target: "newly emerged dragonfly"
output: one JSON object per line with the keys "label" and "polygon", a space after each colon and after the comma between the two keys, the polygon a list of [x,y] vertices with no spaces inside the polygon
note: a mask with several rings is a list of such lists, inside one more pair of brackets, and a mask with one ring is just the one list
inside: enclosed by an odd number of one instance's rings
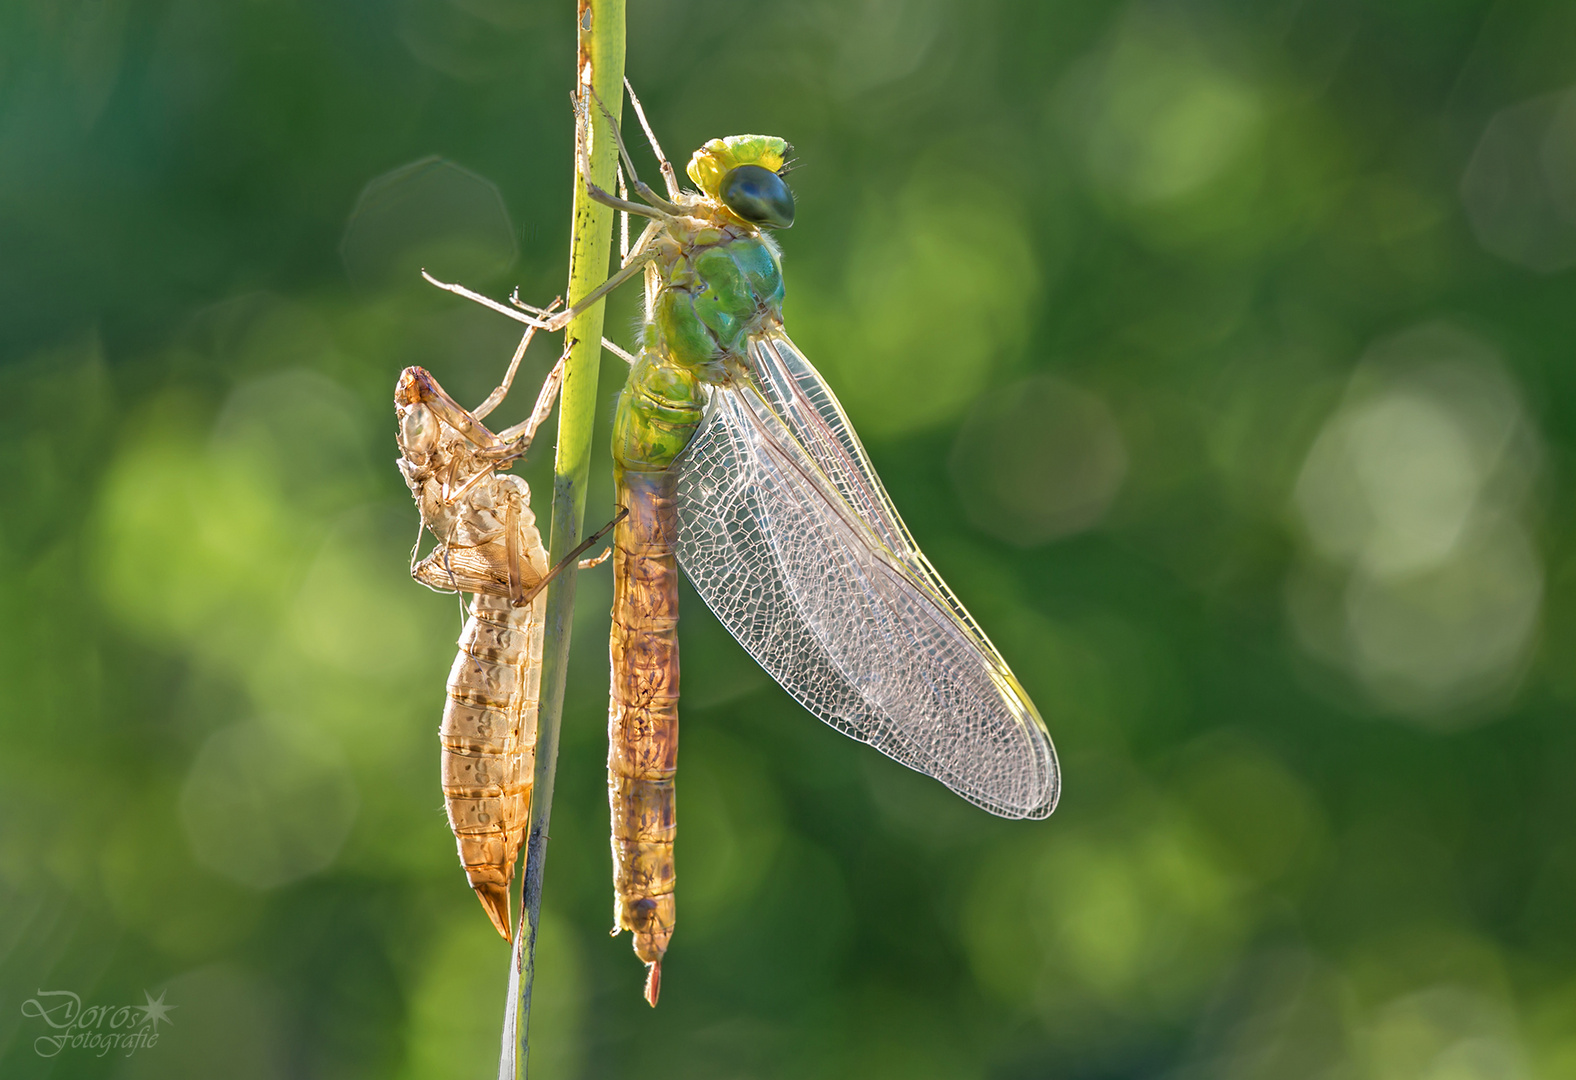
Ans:
{"label": "newly emerged dragonfly", "polygon": [[641,345],[616,409],[613,450],[618,503],[630,513],[616,531],[609,764],[616,926],[633,932],[635,953],[648,967],[646,999],[656,1004],[662,961],[674,928],[674,785],[678,720],[677,565],[718,618],[774,679],[823,722],[942,782],[970,802],[1006,818],[1044,818],[1054,810],[1059,791],[1058,761],[1044,723],[1005,661],[911,539],[832,390],[784,331],[781,315],[784,288],[778,248],[769,231],[793,224],[794,200],[783,178],[789,147],[781,138],[749,135],[713,140],[694,153],[685,171],[697,190],[682,191],[631,91],[632,103],[660,165],[667,197],[642,184],[621,140],[619,154],[639,203],[587,185],[593,199],[650,221],[616,275],[572,309],[552,316],[532,307],[517,311],[455,286],[445,286],[537,328],[551,331],[637,273],[645,277],[645,316]]}
{"label": "newly emerged dragonfly", "polygon": [[[436,548],[419,562],[412,551],[412,576],[435,591],[473,594],[449,679],[441,727],[441,780],[449,821],[467,877],[496,929],[510,939],[509,887],[529,817],[534,768],[545,615],[544,586],[553,576],[530,503],[530,491],[523,478],[501,471],[523,456],[551,408],[562,379],[562,359],[549,375],[528,420],[494,435],[482,422],[506,395],[534,331],[527,330],[500,386],[475,411],[464,410],[427,371],[414,366],[401,373],[395,390],[400,469],[417,502],[422,528],[436,538]],[[569,556],[575,558],[603,534],[598,532]]]}

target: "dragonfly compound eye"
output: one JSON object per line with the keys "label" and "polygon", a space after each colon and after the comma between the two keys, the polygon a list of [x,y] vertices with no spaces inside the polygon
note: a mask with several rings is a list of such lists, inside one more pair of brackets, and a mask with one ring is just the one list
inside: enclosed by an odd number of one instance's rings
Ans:
{"label": "dragonfly compound eye", "polygon": [[423,459],[436,448],[438,441],[438,423],[428,406],[418,403],[405,407],[400,416],[399,443],[407,457]]}
{"label": "dragonfly compound eye", "polygon": [[753,224],[779,228],[790,228],[794,219],[794,201],[785,181],[778,174],[758,165],[740,165],[728,171],[718,189],[722,200],[737,216]]}

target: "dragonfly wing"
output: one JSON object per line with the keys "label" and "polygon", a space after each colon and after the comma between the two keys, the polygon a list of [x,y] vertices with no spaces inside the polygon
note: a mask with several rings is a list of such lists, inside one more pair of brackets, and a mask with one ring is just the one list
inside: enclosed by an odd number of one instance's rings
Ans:
{"label": "dragonfly wing", "polygon": [[977,643],[1005,669],[1004,661],[984,633],[917,546],[897,512],[834,393],[811,362],[799,350],[779,325],[751,339],[749,353],[753,374],[763,398],[791,432],[842,497],[858,513],[885,546],[915,577],[967,627]]}
{"label": "dragonfly wing", "polygon": [[[678,555],[697,590],[729,630],[780,684],[829,725],[940,781],[971,802],[1006,817],[1044,817],[1054,809],[1060,781],[1053,747],[1039,717],[1009,669],[945,588],[902,530],[908,550],[895,553],[886,539],[903,527],[887,501],[887,519],[869,516],[874,503],[853,504],[820,462],[842,460],[833,445],[809,449],[754,386],[743,383],[715,389],[711,417],[677,462]],[[865,496],[887,499],[865,462]],[[911,566],[909,553],[921,560],[925,575]]]}
{"label": "dragonfly wing", "polygon": [[779,327],[750,339],[749,351],[752,372],[761,395],[843,498],[891,551],[900,555],[918,551],[897,513],[835,395],[820,374]]}

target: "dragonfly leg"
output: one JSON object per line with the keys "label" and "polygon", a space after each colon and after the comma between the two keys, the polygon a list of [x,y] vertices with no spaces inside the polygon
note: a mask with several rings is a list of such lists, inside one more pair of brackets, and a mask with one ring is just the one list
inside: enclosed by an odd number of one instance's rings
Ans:
{"label": "dragonfly leg", "polygon": [[647,137],[650,147],[658,161],[660,170],[665,182],[669,199],[675,199],[681,194],[673,166],[663,152],[646,117],[641,103],[637,96],[629,79],[625,77],[624,83],[631,103],[641,126]]}
{"label": "dragonfly leg", "polygon": [[682,208],[662,197],[641,180],[622,138],[618,121],[602,101],[594,89],[588,86],[591,97],[609,124],[625,169],[628,173],[631,186],[650,205],[670,215],[682,214]]}
{"label": "dragonfly leg", "polygon": [[[584,183],[587,194],[596,201],[616,209],[667,223],[682,210],[659,198],[650,206],[614,196],[592,181],[587,142],[582,133],[589,129],[589,116],[583,112],[581,99],[572,97],[578,120],[577,127],[576,152],[580,175]],[[635,175],[618,132],[618,125],[603,106],[623,160],[629,168],[637,193],[651,191]]]}
{"label": "dragonfly leg", "polygon": [[499,433],[497,437],[501,449],[506,449],[505,458],[511,460],[526,453],[537,430],[549,414],[561,388],[568,351],[566,349],[545,379],[531,413],[526,420]]}
{"label": "dragonfly leg", "polygon": [[[546,309],[538,308],[519,299],[517,289],[510,297],[510,303],[523,310],[539,316],[551,310],[559,301],[556,301]],[[635,359],[632,355],[605,336],[601,339],[603,347],[609,350],[629,364],[633,365]]]}
{"label": "dragonfly leg", "polygon": [[525,587],[522,576],[522,565],[519,539],[520,521],[519,496],[512,490],[506,504],[505,523],[505,537],[506,563],[509,595],[514,606],[523,606],[529,602],[525,593]]}
{"label": "dragonfly leg", "polygon": [[584,570],[592,569],[604,563],[610,556],[612,552],[611,545],[604,548],[600,554],[592,558],[579,560],[579,569]]}
{"label": "dragonfly leg", "polygon": [[651,220],[647,225],[634,245],[633,253],[624,257],[621,262],[621,266],[627,266],[632,259],[647,251],[656,238],[662,234],[664,229],[663,221]]}
{"label": "dragonfly leg", "polygon": [[646,264],[654,260],[658,253],[654,247],[634,256],[628,264],[612,275],[601,285],[583,298],[572,307],[560,313],[548,321],[548,328],[555,331],[566,326],[576,316],[598,302],[609,293],[645,269]]}
{"label": "dragonfly leg", "polygon": [[[517,288],[510,296],[510,303],[516,307],[536,316],[541,317],[548,315],[562,301],[556,300],[545,309],[527,303],[520,299]],[[632,365],[635,361],[634,357],[611,340],[604,336],[602,340],[603,347],[614,353],[627,363]]]}
{"label": "dragonfly leg", "polygon": [[[630,248],[629,215],[627,211],[620,211],[620,266],[627,264]],[[616,172],[618,194],[621,199],[628,200],[628,191],[621,165]]]}
{"label": "dragonfly leg", "polygon": [[[512,358],[502,382],[495,388],[484,402],[471,412],[477,420],[483,419],[500,404],[510,390],[512,383],[525,352],[538,328],[533,326],[528,326]],[[548,315],[561,303],[561,298],[557,298],[545,309],[538,309],[539,314]]]}
{"label": "dragonfly leg", "polygon": [[627,364],[633,366],[637,358],[610,340],[605,337],[602,340],[602,346],[621,359]]}
{"label": "dragonfly leg", "polygon": [[[603,527],[582,542],[549,570],[547,574],[520,598],[513,602],[518,606],[528,603],[558,575],[628,515],[628,510],[621,507],[619,513]],[[593,565],[599,563],[606,555],[587,561]]]}
{"label": "dragonfly leg", "polygon": [[585,183],[587,194],[594,200],[615,209],[628,213],[654,219],[665,223],[671,221],[673,215],[661,210],[629,200],[616,197],[587,179]]}
{"label": "dragonfly leg", "polygon": [[577,316],[642,270],[647,263],[655,259],[657,253],[653,248],[636,255],[629,264],[608,278],[604,283],[573,306],[545,319],[529,312],[533,310],[542,311],[546,309],[532,309],[527,305],[519,305],[526,310],[517,310],[455,283],[443,282],[422,271],[423,277],[433,285],[471,300],[527,325],[551,332],[561,331]]}
{"label": "dragonfly leg", "polygon": [[415,575],[417,566],[420,561],[419,554],[424,533],[428,525],[424,520],[418,520],[418,527],[417,536],[410,553],[410,569],[413,576]]}

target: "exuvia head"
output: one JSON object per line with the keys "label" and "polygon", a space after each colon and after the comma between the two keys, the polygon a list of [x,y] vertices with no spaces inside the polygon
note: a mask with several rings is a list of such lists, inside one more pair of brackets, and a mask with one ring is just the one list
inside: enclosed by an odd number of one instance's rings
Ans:
{"label": "exuvia head", "polygon": [[695,152],[687,166],[687,173],[706,195],[716,200],[741,221],[758,227],[789,228],[794,221],[794,200],[783,177],[791,148],[785,140],[768,136],[742,135],[712,140]]}
{"label": "exuvia head", "polygon": [[439,421],[430,408],[421,401],[419,381],[426,373],[419,368],[407,368],[401,375],[396,386],[395,400],[399,429],[397,439],[404,457],[416,465],[424,464],[427,458],[437,447],[439,440]]}
{"label": "exuvia head", "polygon": [[417,403],[399,409],[399,423],[398,442],[404,457],[416,465],[424,464],[429,456],[437,447],[439,439],[439,427],[437,419],[426,405]]}

